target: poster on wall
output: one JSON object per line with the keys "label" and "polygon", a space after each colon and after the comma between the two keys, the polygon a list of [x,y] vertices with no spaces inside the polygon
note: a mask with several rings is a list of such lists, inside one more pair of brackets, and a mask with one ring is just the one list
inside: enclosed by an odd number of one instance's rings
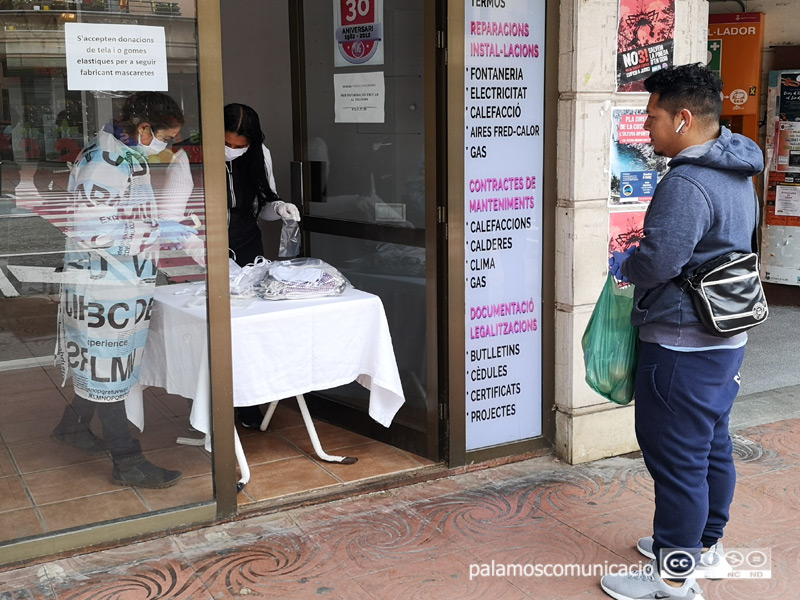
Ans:
{"label": "poster on wall", "polygon": [[155,26],[83,23],[65,23],[64,27],[68,90],[105,91],[168,91],[166,43],[164,28]]}
{"label": "poster on wall", "polygon": [[[645,209],[637,208],[633,208],[635,209],[610,211],[609,216],[609,222],[608,229],[609,233],[608,244],[608,257],[610,258],[613,252],[623,252],[633,246],[637,246],[644,237],[644,220],[646,213]],[[616,280],[617,286],[620,288],[628,287],[629,283]]]}
{"label": "poster on wall", "polygon": [[619,0],[619,18],[617,42],[617,87],[619,92],[645,92],[643,81],[653,73],[673,64],[673,56],[675,17],[675,0]]}
{"label": "poster on wall", "polygon": [[647,115],[646,108],[619,108],[612,111],[612,135],[611,144],[609,205],[649,203],[659,179],[666,173],[668,160],[664,157],[656,155],[650,141],[650,134],[643,128]]}
{"label": "poster on wall", "polygon": [[334,54],[334,67],[346,67],[364,65],[382,65],[384,61],[383,38],[383,0],[333,0],[335,49]]}
{"label": "poster on wall", "polygon": [[769,171],[766,190],[764,222],[766,226],[762,230],[761,275],[764,280],[771,283],[800,286],[800,173]]}
{"label": "poster on wall", "polygon": [[780,76],[780,85],[779,96],[780,114],[779,119],[783,121],[800,121],[800,73],[796,72],[783,72]]}
{"label": "poster on wall", "polygon": [[508,0],[495,3],[466,3],[465,36],[465,246],[466,448],[472,450],[532,438],[542,434],[542,347],[540,334],[542,286],[542,217],[541,201],[543,154],[545,0]]}
{"label": "poster on wall", "polygon": [[765,202],[764,223],[768,226],[775,226],[800,228],[800,211],[798,211],[798,198],[800,198],[800,172],[796,173],[769,171]]}
{"label": "poster on wall", "polygon": [[783,171],[800,172],[800,121],[777,121],[776,123],[774,159],[774,168],[778,171]]}
{"label": "poster on wall", "polygon": [[609,213],[609,243],[608,254],[609,258],[613,252],[623,252],[632,246],[637,245],[644,237],[644,218],[647,210],[641,210],[618,211],[613,211]]}
{"label": "poster on wall", "polygon": [[768,169],[764,179],[764,226],[761,230],[761,275],[764,281],[776,284],[800,286],[800,72],[794,71],[771,71],[769,75],[768,100],[767,105],[766,150]]}

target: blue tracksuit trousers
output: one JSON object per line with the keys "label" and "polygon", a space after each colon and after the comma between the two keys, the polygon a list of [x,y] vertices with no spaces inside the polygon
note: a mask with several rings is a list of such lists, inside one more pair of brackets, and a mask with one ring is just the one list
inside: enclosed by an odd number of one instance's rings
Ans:
{"label": "blue tracksuit trousers", "polygon": [[721,538],[729,517],[729,507],[732,502],[736,478],[729,427],[729,415],[739,388],[738,373],[744,357],[744,348],[681,352],[667,349],[655,343],[641,342],[635,387],[635,420],[637,437],[646,466],[654,481],[655,495],[655,511],[653,523],[654,553],[658,558],[660,548],[682,548],[696,554],[701,547],[708,547]]}

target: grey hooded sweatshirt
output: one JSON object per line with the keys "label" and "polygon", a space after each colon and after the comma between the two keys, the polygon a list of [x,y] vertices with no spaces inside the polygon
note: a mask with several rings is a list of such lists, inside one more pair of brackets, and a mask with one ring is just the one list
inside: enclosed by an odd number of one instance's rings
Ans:
{"label": "grey hooded sweatshirt", "polygon": [[671,160],[669,171],[658,184],[644,220],[644,238],[635,252],[621,266],[622,273],[636,286],[631,324],[639,327],[640,340],[671,346],[694,348],[728,345],[739,345],[747,339],[745,333],[729,338],[714,337],[707,333],[700,322],[688,293],[681,290],[673,279],[682,273],[691,275],[699,265],[730,251],[751,252],[751,236],[758,219],[758,209],[752,178],[765,168],[761,148],[750,139],[722,127],[719,137],[704,144],[687,148]]}

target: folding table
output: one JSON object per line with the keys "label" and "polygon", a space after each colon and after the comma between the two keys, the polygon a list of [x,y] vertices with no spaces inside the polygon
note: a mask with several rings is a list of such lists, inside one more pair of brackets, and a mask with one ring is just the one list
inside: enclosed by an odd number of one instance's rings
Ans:
{"label": "folding table", "polygon": [[[342,461],[345,457],[327,455],[322,449],[303,397],[304,393],[332,388],[355,381],[370,390],[369,415],[387,428],[404,401],[404,397],[383,305],[377,296],[351,288],[339,296],[277,301],[255,299],[249,307],[233,302],[231,311],[234,406],[270,404],[261,428],[265,430],[278,400],[297,396],[303,418],[317,454],[324,460]],[[156,386],[193,400],[190,424],[205,435],[205,448],[210,451],[211,409],[206,308],[201,288],[193,283],[156,287],[148,338],[137,388],[126,404],[129,420],[143,430],[144,424],[140,387]],[[235,439],[236,454],[241,473],[239,490],[249,481],[250,471],[237,433]]]}

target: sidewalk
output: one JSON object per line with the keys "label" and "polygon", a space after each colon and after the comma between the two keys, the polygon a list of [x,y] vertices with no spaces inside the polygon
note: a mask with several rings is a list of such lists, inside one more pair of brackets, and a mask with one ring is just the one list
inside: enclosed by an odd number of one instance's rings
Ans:
{"label": "sidewalk", "polygon": [[[549,456],[372,494],[201,529],[115,549],[0,572],[0,599],[102,600],[248,598],[380,600],[423,598],[436,600],[495,599],[579,600],[608,598],[598,587],[598,577],[470,577],[470,564],[622,564],[642,561],[634,547],[637,537],[651,533],[653,485],[639,455],[604,460],[581,466],[568,466]],[[739,477],[725,547],[772,548],[772,579],[701,582],[706,600],[790,600],[800,595],[800,418],[742,429],[733,437]]]}

